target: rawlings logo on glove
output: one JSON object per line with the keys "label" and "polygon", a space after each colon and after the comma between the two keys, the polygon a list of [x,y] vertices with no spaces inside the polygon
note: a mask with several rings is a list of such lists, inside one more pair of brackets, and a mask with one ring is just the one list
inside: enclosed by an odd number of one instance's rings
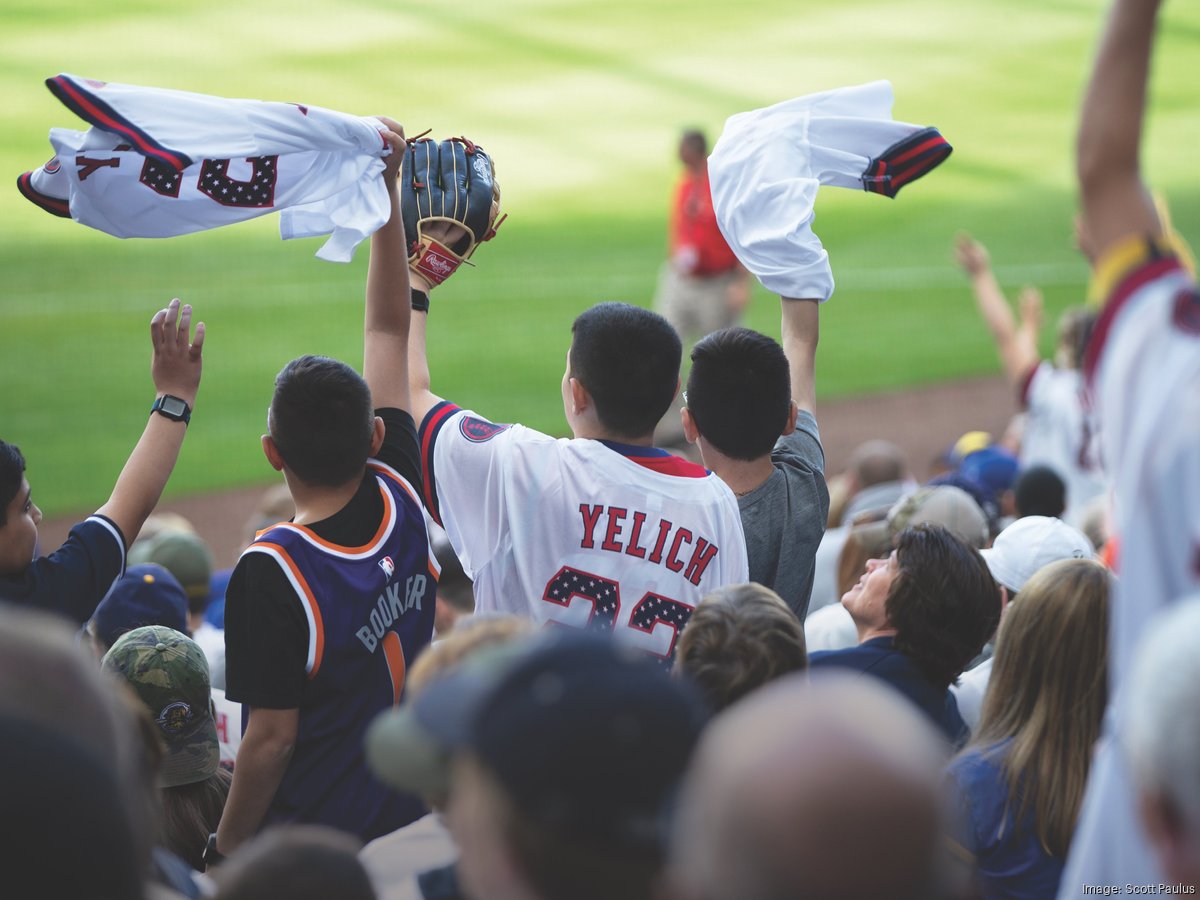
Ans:
{"label": "rawlings logo on glove", "polygon": [[[458,137],[439,142],[427,138],[410,140],[401,175],[401,204],[405,230],[409,243],[409,265],[412,272],[435,286],[441,284],[472,256],[479,244],[492,238],[504,217],[500,215],[500,188],[496,181],[491,157],[469,139]],[[457,226],[444,241],[427,233],[434,222]]]}

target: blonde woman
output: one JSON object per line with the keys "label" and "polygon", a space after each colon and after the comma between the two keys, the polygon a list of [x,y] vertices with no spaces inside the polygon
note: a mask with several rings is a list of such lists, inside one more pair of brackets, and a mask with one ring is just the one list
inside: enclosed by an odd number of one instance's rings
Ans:
{"label": "blonde woman", "polygon": [[997,641],[994,667],[975,738],[949,766],[950,780],[958,798],[958,842],[973,860],[983,898],[1054,898],[1080,808],[1091,759],[1107,699],[1107,650],[1110,574],[1099,562],[1074,558],[1050,564],[1035,574],[1008,608]]}

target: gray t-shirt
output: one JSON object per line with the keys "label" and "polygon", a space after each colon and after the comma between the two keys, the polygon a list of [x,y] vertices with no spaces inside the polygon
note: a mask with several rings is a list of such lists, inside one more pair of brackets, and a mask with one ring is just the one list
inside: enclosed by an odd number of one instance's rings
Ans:
{"label": "gray t-shirt", "polygon": [[750,580],[775,590],[803,622],[806,616],[813,585],[814,559],[828,520],[829,497],[824,475],[824,456],[816,420],[810,412],[800,411],[794,432],[779,439],[772,453],[775,472],[761,485],[738,500],[747,544]]}

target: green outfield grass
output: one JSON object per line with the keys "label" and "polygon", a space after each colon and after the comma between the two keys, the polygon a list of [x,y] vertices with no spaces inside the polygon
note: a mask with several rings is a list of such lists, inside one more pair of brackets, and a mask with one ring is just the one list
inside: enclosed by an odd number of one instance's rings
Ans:
{"label": "green outfield grass", "polygon": [[[449,6],[387,2],[210,4],[169,7],[141,0],[105,4],[68,0],[53,7],[11,0],[0,15],[1,167],[11,187],[1,192],[0,435],[25,449],[39,502],[49,513],[87,508],[103,500],[144,422],[152,396],[146,326],[153,311],[175,294],[194,304],[210,330],[199,408],[170,492],[194,492],[263,481],[273,475],[257,450],[274,373],[295,354],[317,351],[361,363],[361,303],[366,253],[345,267],[315,260],[316,242],[281,243],[274,218],[171,241],[121,241],[51,217],[22,201],[11,181],[49,156],[48,128],[80,126],[40,83],[60,70],[110,80],[323,105],[350,112],[392,114],[413,130],[470,134],[494,153],[510,219],[496,240],[434,297],[430,354],[439,392],[496,419],[516,419],[557,434],[564,429],[557,391],[572,317],[592,302],[618,298],[648,305],[665,247],[665,219],[678,129],[698,124],[715,136],[727,115],[805,93],[884,77],[894,82],[897,118],[940,126],[957,150],[945,167],[891,201],[838,190],[822,195],[816,226],[831,254],[839,291],[824,313],[817,385],[823,398],[995,372],[995,356],[948,250],[955,230],[968,229],[987,242],[1004,285],[1042,284],[1049,317],[1081,297],[1087,272],[1070,247],[1071,149],[1079,97],[1105,7],[1099,0],[1005,0],[818,3],[746,0],[740,4],[519,0]],[[1145,162],[1149,177],[1170,197],[1181,231],[1200,236],[1200,187],[1191,162],[1200,140],[1200,92],[1189,68],[1200,49],[1200,10],[1177,0],[1166,8]],[[776,302],[759,290],[748,324],[778,335]]]}

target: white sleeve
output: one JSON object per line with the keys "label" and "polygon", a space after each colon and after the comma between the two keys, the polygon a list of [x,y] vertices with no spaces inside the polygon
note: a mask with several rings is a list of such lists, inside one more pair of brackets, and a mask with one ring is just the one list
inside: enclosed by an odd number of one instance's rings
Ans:
{"label": "white sleeve", "polygon": [[431,515],[444,529],[467,575],[474,580],[508,538],[509,450],[514,439],[522,434],[537,435],[521,426],[497,425],[446,401],[433,408],[422,422],[419,435],[422,458],[425,504]]}

